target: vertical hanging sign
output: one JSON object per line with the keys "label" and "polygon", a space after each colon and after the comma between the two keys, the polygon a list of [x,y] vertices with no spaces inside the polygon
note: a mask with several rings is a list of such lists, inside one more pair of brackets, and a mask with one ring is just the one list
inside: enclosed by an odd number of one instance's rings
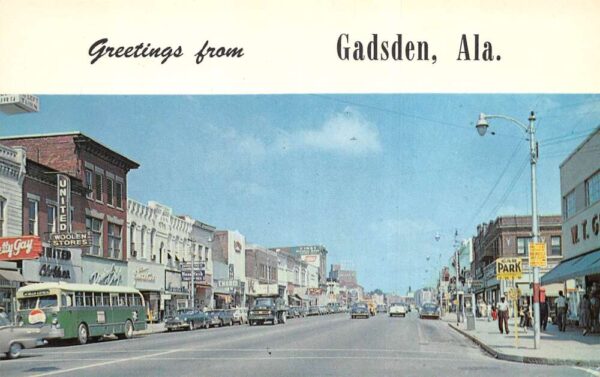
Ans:
{"label": "vertical hanging sign", "polygon": [[58,210],[58,217],[57,221],[58,229],[58,233],[67,233],[71,232],[71,210],[70,212],[71,204],[71,185],[69,177],[63,174],[57,174],[57,188]]}

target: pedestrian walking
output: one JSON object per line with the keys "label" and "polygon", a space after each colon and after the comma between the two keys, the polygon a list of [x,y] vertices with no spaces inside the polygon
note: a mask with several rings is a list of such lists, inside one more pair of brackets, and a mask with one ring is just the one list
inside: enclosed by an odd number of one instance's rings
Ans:
{"label": "pedestrian walking", "polygon": [[598,292],[597,291],[593,292],[592,292],[590,300],[591,314],[591,324],[592,332],[596,332],[599,331],[599,326],[600,304],[600,300],[598,296]]}
{"label": "pedestrian walking", "polygon": [[508,322],[509,312],[509,308],[508,304],[505,299],[505,297],[501,297],[501,301],[498,305],[498,322],[499,330],[501,334],[505,331],[507,335],[508,334],[510,333],[509,330]]}
{"label": "pedestrian walking", "polygon": [[[492,317],[492,305],[491,303],[487,303],[487,318],[488,322],[490,322]],[[495,316],[494,319],[495,321]]]}
{"label": "pedestrian walking", "polygon": [[555,301],[557,317],[557,323],[560,331],[564,332],[566,329],[567,300],[564,296],[563,291],[559,291],[559,297]]}
{"label": "pedestrian walking", "polygon": [[540,326],[543,331],[546,331],[548,321],[549,313],[549,306],[547,300],[543,299],[545,300],[540,302]]}
{"label": "pedestrian walking", "polygon": [[591,321],[591,307],[589,298],[587,294],[584,294],[580,303],[579,308],[580,321],[580,326],[583,327],[583,337],[590,331]]}
{"label": "pedestrian walking", "polygon": [[520,316],[520,327],[523,328],[525,333],[527,333],[527,329],[531,324],[531,319],[528,305],[526,303],[521,306],[519,314]]}

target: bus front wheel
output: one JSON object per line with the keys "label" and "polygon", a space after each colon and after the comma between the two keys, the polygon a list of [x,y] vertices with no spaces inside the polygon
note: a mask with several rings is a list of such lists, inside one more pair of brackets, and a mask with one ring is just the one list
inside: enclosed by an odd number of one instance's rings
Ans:
{"label": "bus front wheel", "polygon": [[125,323],[124,328],[124,332],[123,334],[119,334],[118,337],[121,339],[128,339],[132,338],[133,334],[133,326],[131,321],[129,320],[128,319]]}
{"label": "bus front wheel", "polygon": [[79,344],[82,345],[86,344],[88,342],[89,334],[86,324],[82,323],[81,322],[78,328],[78,335],[77,339]]}

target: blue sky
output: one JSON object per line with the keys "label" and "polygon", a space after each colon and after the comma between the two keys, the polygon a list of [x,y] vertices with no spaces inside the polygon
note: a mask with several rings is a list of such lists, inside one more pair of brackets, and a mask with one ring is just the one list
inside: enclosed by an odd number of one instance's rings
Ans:
{"label": "blue sky", "polygon": [[455,228],[462,239],[473,236],[477,224],[505,214],[530,214],[528,148],[524,133],[512,124],[501,120],[491,121],[493,134],[480,137],[474,127],[479,112],[509,115],[526,124],[529,110],[537,111],[540,147],[538,199],[541,214],[560,214],[559,164],[600,122],[600,95],[366,95],[165,96],[41,96],[41,111],[36,114],[0,116],[0,136],[78,130],[140,163],[141,167],[129,174],[129,196],[139,201],[155,200],[173,208],[176,213],[189,215],[222,229],[238,229],[251,242],[268,246],[322,244],[329,248],[328,264],[341,262],[357,269],[359,281],[368,289],[404,292],[432,281],[436,270],[451,254]]}

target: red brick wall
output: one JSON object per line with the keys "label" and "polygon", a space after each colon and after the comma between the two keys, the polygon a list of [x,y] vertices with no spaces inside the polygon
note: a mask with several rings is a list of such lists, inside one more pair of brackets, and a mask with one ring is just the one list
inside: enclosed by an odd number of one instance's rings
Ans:
{"label": "red brick wall", "polygon": [[[123,220],[121,233],[122,241],[121,247],[123,260],[127,260],[127,212],[126,208],[127,202],[127,182],[125,169],[119,167],[84,150],[78,149],[74,141],[75,135],[60,135],[54,136],[3,140],[2,143],[9,146],[21,146],[25,148],[28,158],[62,172],[67,173],[80,179],[85,186],[85,161],[101,168],[106,172],[110,172],[123,179],[122,198],[122,209],[106,205],[106,174],[104,175],[102,204],[92,199],[84,198],[85,203],[82,208],[89,208],[97,211]],[[103,256],[108,257],[108,221],[106,217],[103,222]],[[24,208],[24,218],[28,215],[27,208]],[[85,211],[82,223],[85,231]],[[45,213],[43,218],[48,219]],[[76,208],[76,213],[80,208]]]}
{"label": "red brick wall", "polygon": [[[40,181],[26,175],[23,185],[23,234],[29,234],[29,203],[28,194],[39,196],[38,211],[38,234],[45,243],[49,240],[48,217],[48,208],[47,199],[57,202],[57,190],[56,185]],[[74,232],[81,232],[85,231],[85,209],[87,202],[82,195],[72,192],[71,200],[71,204],[74,208],[72,223],[72,228]]]}

